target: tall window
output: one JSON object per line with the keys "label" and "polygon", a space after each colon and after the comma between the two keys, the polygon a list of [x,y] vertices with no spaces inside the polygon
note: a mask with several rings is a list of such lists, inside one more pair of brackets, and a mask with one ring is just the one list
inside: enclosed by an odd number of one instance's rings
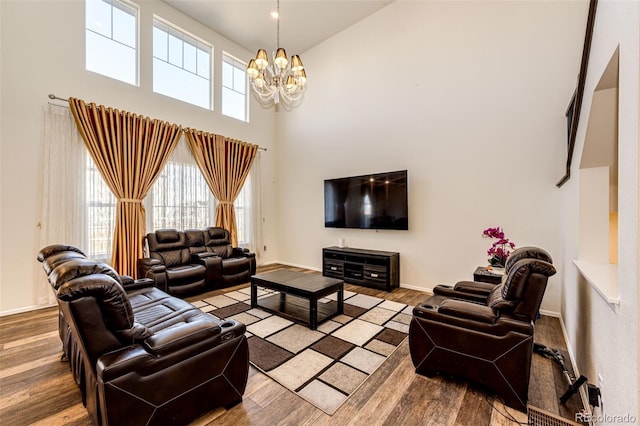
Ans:
{"label": "tall window", "polygon": [[211,68],[211,47],[180,30],[154,17],[153,38],[153,91],[158,93],[208,109],[212,109]]}
{"label": "tall window", "polygon": [[[182,139],[144,201],[147,218],[147,232],[165,228],[182,230],[191,229],[202,229],[215,225],[215,209],[217,201],[209,189],[203,176],[193,158],[186,143]],[[89,257],[106,262],[110,262],[116,212],[116,200],[87,152],[85,194],[87,217],[87,238],[86,253]],[[253,169],[234,204],[236,215],[239,246],[250,248],[254,251],[256,244],[254,227],[257,226],[254,218],[256,206],[254,189],[258,187],[255,182]]]}
{"label": "tall window", "polygon": [[88,245],[86,254],[91,258],[106,262],[110,262],[111,258],[113,233],[114,233],[116,210],[116,200],[113,194],[104,181],[91,156],[87,153],[86,195],[87,211],[87,239]]}
{"label": "tall window", "polygon": [[248,247],[252,233],[250,227],[252,222],[250,216],[251,212],[252,188],[250,176],[248,177],[240,193],[234,203],[237,229],[238,245],[242,247]]}
{"label": "tall window", "polygon": [[86,69],[103,75],[135,85],[137,84],[137,20],[138,10],[134,5],[117,0],[86,0],[86,13],[85,18],[86,26],[85,65]]}
{"label": "tall window", "polygon": [[223,51],[222,72],[222,114],[231,117],[244,121],[248,121],[247,106],[247,89],[246,64],[231,56]]}
{"label": "tall window", "polygon": [[186,143],[183,138],[179,143],[145,200],[145,208],[147,212],[147,227],[149,232],[159,229],[168,228],[181,230],[197,228],[201,229],[214,224],[215,200],[209,188]]}

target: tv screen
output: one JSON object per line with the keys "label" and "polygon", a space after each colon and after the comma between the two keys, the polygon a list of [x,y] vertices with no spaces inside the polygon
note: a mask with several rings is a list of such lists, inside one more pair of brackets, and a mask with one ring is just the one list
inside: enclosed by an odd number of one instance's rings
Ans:
{"label": "tv screen", "polygon": [[407,170],[333,179],[325,180],[324,185],[325,213],[325,227],[340,228],[383,229],[408,230]]}

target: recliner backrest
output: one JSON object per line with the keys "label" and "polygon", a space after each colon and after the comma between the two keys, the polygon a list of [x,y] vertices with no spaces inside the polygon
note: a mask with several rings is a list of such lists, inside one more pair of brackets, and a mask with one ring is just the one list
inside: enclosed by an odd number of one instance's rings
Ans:
{"label": "recliner backrest", "polygon": [[516,249],[510,254],[505,263],[505,275],[510,271],[514,264],[520,260],[528,258],[531,259],[537,259],[545,261],[549,263],[553,264],[553,261],[549,253],[542,249],[537,247],[531,246],[524,246]]}
{"label": "recliner backrest", "polygon": [[176,266],[189,263],[190,259],[190,253],[186,243],[186,238],[184,233],[173,229],[161,229],[146,235],[150,257],[161,261],[166,267]]}
{"label": "recliner backrest", "polygon": [[230,257],[233,251],[232,245],[230,239],[230,233],[226,229],[219,227],[209,227],[205,229],[206,236],[205,240],[208,251],[212,252],[221,257],[226,258]]}
{"label": "recliner backrest", "polygon": [[65,318],[74,322],[82,334],[81,338],[90,358],[95,361],[98,357],[104,353],[132,343],[135,339],[147,337],[151,333],[144,327],[134,323],[134,313],[127,295],[121,283],[119,274],[108,265],[88,259],[73,259],[59,265],[49,276],[49,280],[56,293],[61,309],[65,314]]}
{"label": "recliner backrest", "polygon": [[43,264],[43,267],[47,276],[48,277],[55,268],[61,264],[74,259],[87,259],[87,258],[83,251],[74,246],[61,244],[54,244],[41,249],[37,256],[37,260]]}
{"label": "recliner backrest", "polygon": [[547,261],[534,258],[523,258],[512,264],[503,281],[488,295],[487,304],[497,313],[510,313],[516,316],[533,320],[537,314],[547,285],[548,278],[556,273],[555,267]]}
{"label": "recliner backrest", "polygon": [[201,230],[194,229],[184,230],[187,245],[189,249],[190,254],[206,252],[207,250],[205,243],[205,232]]}
{"label": "recliner backrest", "polygon": [[57,266],[49,275],[49,279],[50,283],[55,290],[59,290],[60,287],[67,282],[76,278],[83,276],[95,274],[103,274],[108,276],[115,280],[118,284],[122,285],[121,278],[119,274],[110,266],[104,263],[85,258],[80,258],[78,259],[72,259]]}

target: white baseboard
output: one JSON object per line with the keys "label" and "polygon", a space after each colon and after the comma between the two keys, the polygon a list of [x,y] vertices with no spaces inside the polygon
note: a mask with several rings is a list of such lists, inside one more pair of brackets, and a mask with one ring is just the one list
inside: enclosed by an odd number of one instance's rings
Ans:
{"label": "white baseboard", "polygon": [[279,261],[271,261],[269,262],[264,263],[260,266],[265,266],[273,264],[281,264],[287,266],[298,268],[311,270],[320,272],[322,271],[320,268],[312,267],[306,265],[302,265],[289,262]]}
{"label": "white baseboard", "polygon": [[[574,375],[576,378],[580,376],[579,370],[576,362],[576,358],[572,347],[569,340],[568,335],[562,316],[558,315],[560,323],[563,336],[573,371]],[[593,419],[591,409],[588,398],[587,392],[584,385],[581,386],[579,391],[583,407],[589,419]],[[590,420],[590,425],[594,424],[593,420]]]}
{"label": "white baseboard", "polygon": [[425,297],[433,294],[432,288],[429,288],[421,287],[409,284],[402,284],[398,285],[402,288],[404,288],[418,291],[423,292],[425,293]]}
{"label": "white baseboard", "polygon": [[551,311],[542,309],[538,312],[543,315],[553,317],[562,319],[561,318],[560,313],[555,311]]}
{"label": "white baseboard", "polygon": [[58,305],[54,304],[49,304],[51,305],[35,305],[4,311],[0,311],[0,317],[2,317],[16,314],[34,311],[48,308],[55,307]]}

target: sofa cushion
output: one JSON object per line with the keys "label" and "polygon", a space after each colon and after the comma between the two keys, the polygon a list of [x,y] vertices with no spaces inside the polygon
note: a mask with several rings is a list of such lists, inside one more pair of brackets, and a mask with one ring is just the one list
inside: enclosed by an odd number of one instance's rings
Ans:
{"label": "sofa cushion", "polygon": [[216,255],[221,257],[225,259],[231,256],[232,252],[232,248],[231,244],[227,244],[229,245],[212,245],[208,246],[208,250]]}
{"label": "sofa cushion", "polygon": [[487,305],[495,312],[503,311],[512,309],[516,302],[505,300],[502,295],[504,284],[498,285],[492,290],[487,299]]}
{"label": "sofa cushion", "polygon": [[152,257],[157,258],[162,261],[162,262],[167,268],[176,266],[181,265],[189,261],[189,253],[187,249],[178,249],[176,250],[169,250],[152,253]]}
{"label": "sofa cushion", "polygon": [[204,276],[206,269],[204,265],[192,264],[194,265],[182,265],[169,268],[168,267],[166,271],[169,281],[173,283],[184,281],[190,282],[194,280]]}

